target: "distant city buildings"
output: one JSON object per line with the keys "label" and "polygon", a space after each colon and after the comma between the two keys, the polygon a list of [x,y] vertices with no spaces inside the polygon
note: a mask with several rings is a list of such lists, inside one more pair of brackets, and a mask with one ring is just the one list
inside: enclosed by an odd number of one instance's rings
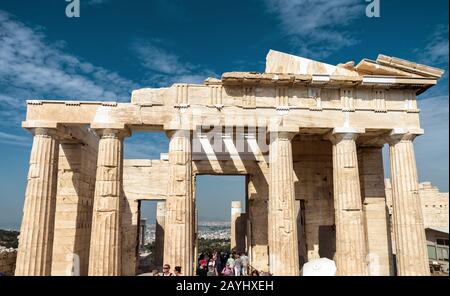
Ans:
{"label": "distant city buildings", "polygon": [[[209,239],[230,239],[231,235],[230,222],[210,221],[204,221],[198,223],[198,229],[199,233],[198,238]],[[144,244],[152,244],[155,240],[155,224],[147,224],[146,227]]]}

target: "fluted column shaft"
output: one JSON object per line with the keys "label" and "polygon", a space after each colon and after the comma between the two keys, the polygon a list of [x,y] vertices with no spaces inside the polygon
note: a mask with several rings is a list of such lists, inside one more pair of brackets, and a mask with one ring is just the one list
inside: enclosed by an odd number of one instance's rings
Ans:
{"label": "fluted column shaft", "polygon": [[169,169],[168,192],[166,203],[165,236],[164,239],[164,264],[170,264],[172,271],[175,266],[181,266],[184,275],[192,275],[193,271],[193,228],[194,216],[192,188],[192,167],[191,144],[191,138],[190,131],[186,130],[178,130],[167,133],[170,138],[169,149]]}
{"label": "fluted column shaft", "polygon": [[353,133],[336,133],[331,136],[331,140],[333,144],[333,180],[336,235],[336,253],[335,258],[338,275],[367,275],[366,255],[367,251],[362,206],[359,174],[358,167],[356,144],[355,141],[357,134]]}
{"label": "fluted column shaft", "polygon": [[268,212],[269,246],[269,257],[270,271],[273,275],[288,276],[292,276],[299,275],[297,228],[295,213],[295,202],[294,179],[292,148],[291,140],[295,134],[290,132],[273,132],[271,136],[270,153],[270,187]]}
{"label": "fluted column shaft", "polygon": [[413,142],[415,135],[409,134],[391,135],[390,142],[390,160],[392,187],[393,217],[393,225],[395,238],[397,269],[397,275],[429,275],[429,268],[423,219],[420,199],[419,195],[418,180],[414,151]]}
{"label": "fluted column shaft", "polygon": [[90,254],[89,263],[89,275],[100,276],[113,276],[121,274],[120,210],[121,200],[123,197],[122,181],[123,177],[123,138],[120,130],[108,129],[98,130],[100,138],[99,142],[95,191],[93,213]]}
{"label": "fluted column shaft", "polygon": [[57,178],[58,162],[59,143],[56,137],[56,129],[37,128],[32,130],[34,134],[28,177],[20,236],[15,275],[32,276],[37,276],[50,275],[51,270],[55,209],[56,201]]}
{"label": "fluted column shaft", "polygon": [[242,207],[240,201],[232,201],[231,206],[231,240],[230,249],[235,251],[239,253],[245,251],[245,230],[246,224],[245,213],[242,213]]}

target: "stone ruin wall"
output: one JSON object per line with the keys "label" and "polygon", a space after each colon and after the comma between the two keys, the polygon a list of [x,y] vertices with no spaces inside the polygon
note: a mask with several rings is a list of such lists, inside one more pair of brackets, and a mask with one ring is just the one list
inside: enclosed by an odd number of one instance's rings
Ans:
{"label": "stone ruin wall", "polygon": [[435,186],[434,186],[429,182],[424,182],[419,185],[420,190],[419,193],[421,198],[423,215],[424,217],[424,227],[449,228],[449,192],[445,193],[439,192],[439,189]]}

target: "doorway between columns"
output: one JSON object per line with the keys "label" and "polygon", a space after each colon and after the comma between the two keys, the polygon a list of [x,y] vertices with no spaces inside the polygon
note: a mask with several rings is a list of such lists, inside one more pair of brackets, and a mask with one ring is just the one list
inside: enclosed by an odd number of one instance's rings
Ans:
{"label": "doorway between columns", "polygon": [[247,243],[248,239],[247,226],[247,187],[248,179],[246,175],[205,175],[201,174],[196,176],[194,184],[195,208],[195,229],[194,236],[195,244],[194,253],[196,274],[201,273],[202,269],[200,265],[211,258],[215,250],[221,252],[220,269],[225,266],[226,261],[232,252],[240,253],[243,252],[248,252]]}
{"label": "doorway between columns", "polygon": [[138,255],[137,262],[137,274],[152,273],[157,269],[158,273],[162,271],[164,247],[164,231],[165,209],[165,200],[141,200],[139,203],[139,209],[138,232],[136,246],[136,251]]}

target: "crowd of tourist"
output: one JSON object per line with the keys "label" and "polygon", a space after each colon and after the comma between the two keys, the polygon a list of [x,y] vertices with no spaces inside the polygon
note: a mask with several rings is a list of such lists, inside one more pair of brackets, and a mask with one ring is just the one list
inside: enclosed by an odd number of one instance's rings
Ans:
{"label": "crowd of tourist", "polygon": [[[255,276],[259,276],[260,274],[257,270],[253,270],[250,272],[249,258],[245,252],[238,253],[234,251],[230,253],[223,253],[216,251],[212,253],[203,253],[198,257],[197,262],[196,275],[201,276],[246,276],[250,275]],[[268,275],[267,273],[262,275]]]}
{"label": "crowd of tourist", "polygon": [[171,266],[168,264],[164,264],[162,268],[162,272],[160,272],[156,269],[152,271],[151,275],[154,276],[183,276],[181,266],[175,266],[173,274],[171,271]]}
{"label": "crowd of tourist", "polygon": [[[203,253],[197,258],[196,275],[199,276],[254,276],[267,276],[271,274],[262,271],[260,272],[255,269],[251,269],[249,262],[249,258],[245,252],[237,253],[236,251],[225,253],[214,251],[211,253]],[[183,276],[181,266],[174,266],[174,272],[171,272],[171,266],[168,264],[164,264],[162,272],[153,269],[152,276]]]}

